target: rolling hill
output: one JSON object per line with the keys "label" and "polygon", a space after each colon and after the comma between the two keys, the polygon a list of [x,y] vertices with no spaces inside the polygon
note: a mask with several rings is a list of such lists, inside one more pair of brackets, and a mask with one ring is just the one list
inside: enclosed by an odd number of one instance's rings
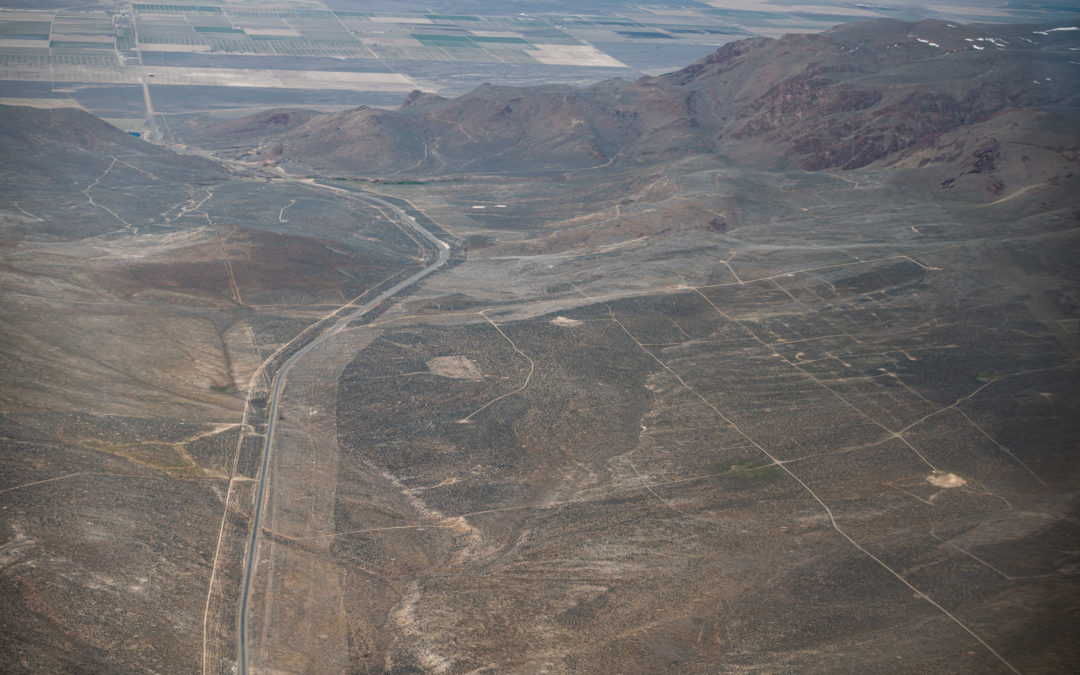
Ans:
{"label": "rolling hill", "polygon": [[201,139],[220,144],[242,132],[245,139],[256,140],[251,130],[265,130],[246,158],[351,175],[408,177],[462,174],[551,172],[614,165],[640,165],[696,155],[721,156],[752,168],[821,170],[888,166],[918,155],[924,164],[946,162],[958,167],[984,155],[1007,117],[1006,127],[1048,137],[1047,146],[1077,131],[1076,65],[1070,50],[1080,44],[1080,33],[1055,26],[955,25],[937,21],[910,23],[884,20],[843,25],[825,33],[733,41],[703,60],[673,73],[631,81],[613,80],[580,89],[564,86],[517,88],[486,85],[453,100],[414,91],[396,111],[367,108],[303,118],[275,111],[201,130]]}

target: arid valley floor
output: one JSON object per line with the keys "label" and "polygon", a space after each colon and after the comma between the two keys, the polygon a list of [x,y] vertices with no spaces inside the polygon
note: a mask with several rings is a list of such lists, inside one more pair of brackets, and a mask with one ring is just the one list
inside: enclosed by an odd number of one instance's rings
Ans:
{"label": "arid valley floor", "polygon": [[285,109],[234,117],[191,112],[143,140],[80,109],[0,106],[0,667],[5,672],[712,673],[745,672],[1076,672],[1079,544],[1080,426],[1076,69],[1080,32],[1063,23],[991,28],[934,22],[852,24],[815,36],[733,42],[678,73],[580,88],[484,86],[457,99],[412,93],[402,108]]}

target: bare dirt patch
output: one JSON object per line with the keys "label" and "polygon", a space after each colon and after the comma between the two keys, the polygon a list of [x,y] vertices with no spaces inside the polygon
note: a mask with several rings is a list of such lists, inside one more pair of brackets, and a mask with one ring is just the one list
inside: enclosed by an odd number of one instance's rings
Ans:
{"label": "bare dirt patch", "polygon": [[477,365],[471,360],[464,356],[445,356],[433,358],[425,363],[433,374],[456,379],[471,380],[483,380],[483,374]]}
{"label": "bare dirt patch", "polygon": [[572,327],[580,325],[582,323],[581,321],[562,316],[558,316],[550,321],[550,323],[557,326],[566,327]]}
{"label": "bare dirt patch", "polygon": [[961,487],[967,483],[965,479],[953,473],[943,472],[937,472],[926,477],[926,481],[938,487],[947,488]]}
{"label": "bare dirt patch", "polygon": [[548,65],[562,65],[604,67],[627,67],[623,63],[589,45],[566,45],[538,44],[527,50],[528,54],[541,63]]}

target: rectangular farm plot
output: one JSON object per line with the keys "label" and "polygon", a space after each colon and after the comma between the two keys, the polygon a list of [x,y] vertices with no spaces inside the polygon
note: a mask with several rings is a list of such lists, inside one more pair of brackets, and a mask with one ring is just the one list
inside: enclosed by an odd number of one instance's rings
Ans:
{"label": "rectangular farm plot", "polygon": [[286,37],[301,38],[301,33],[295,29],[281,24],[282,25],[271,27],[245,27],[244,32],[250,37],[254,39]]}
{"label": "rectangular farm plot", "polygon": [[413,37],[422,44],[426,46],[450,48],[473,48],[477,47],[476,43],[469,40],[468,36],[462,35],[454,35],[414,34]]}
{"label": "rectangular farm plot", "polygon": [[48,21],[6,21],[1,13],[0,16],[0,38],[12,40],[37,40],[48,39],[52,24]]}
{"label": "rectangular farm plot", "polygon": [[352,58],[369,56],[360,43],[355,41],[312,41],[302,38],[258,36],[252,36],[255,53],[286,56],[321,57],[337,57]]}
{"label": "rectangular farm plot", "polygon": [[327,71],[237,69],[215,68],[187,68],[166,66],[146,70],[152,74],[156,85],[189,85],[243,87],[280,87],[296,89],[395,91],[410,91],[417,87],[416,83],[406,77],[393,73],[366,73]]}
{"label": "rectangular farm plot", "polygon": [[495,46],[507,46],[523,48],[530,46],[529,42],[518,36],[499,36],[464,34],[439,34],[415,33],[411,36],[424,46],[450,48],[471,48]]}
{"label": "rectangular farm plot", "polygon": [[90,44],[106,44],[111,46],[114,42],[114,37],[111,35],[85,35],[59,34],[54,32],[52,36],[51,42],[74,42]]}
{"label": "rectangular farm plot", "polygon": [[528,64],[537,64],[536,60],[525,51],[527,50],[495,46],[485,46],[484,52],[488,54],[497,62]]}
{"label": "rectangular farm plot", "polygon": [[102,57],[77,55],[73,57],[66,56],[59,60],[69,62],[51,64],[50,60],[35,58],[33,62],[7,66],[4,70],[4,79],[8,81],[70,82],[85,82],[119,84],[136,84],[141,82],[136,69],[122,69],[117,63],[107,64]]}
{"label": "rectangular farm plot", "polygon": [[193,27],[196,33],[217,34],[232,34],[243,35],[246,33],[241,29],[229,26],[197,26],[199,25]]}
{"label": "rectangular farm plot", "polygon": [[163,42],[172,39],[184,38],[189,39],[199,36],[192,26],[183,20],[174,20],[170,16],[169,20],[138,20],[138,38],[140,42]]}
{"label": "rectangular farm plot", "polygon": [[348,31],[337,19],[333,18],[328,20],[324,19],[296,18],[287,18],[283,20],[285,24],[295,29],[304,35],[313,37],[322,36],[348,36]]}
{"label": "rectangular farm plot", "polygon": [[483,30],[472,30],[471,35],[475,38],[517,38],[524,42],[524,34],[519,32],[513,31]]}
{"label": "rectangular farm plot", "polygon": [[538,44],[527,50],[528,54],[541,63],[548,65],[566,65],[600,67],[627,67],[623,63],[601,52],[589,45],[566,45]]}
{"label": "rectangular farm plot", "polygon": [[445,21],[455,22],[460,21],[479,21],[479,17],[468,15],[452,15],[426,14],[426,18],[436,22]]}
{"label": "rectangular farm plot", "polygon": [[387,91],[398,91],[407,92],[417,88],[417,84],[407,77],[393,73],[368,73],[321,71],[296,71],[282,70],[274,71],[285,87],[297,88]]}
{"label": "rectangular farm plot", "polygon": [[[459,57],[453,54],[450,50],[437,47],[425,47],[421,46],[413,47],[396,45],[391,43],[379,41],[364,44],[379,58],[386,59],[397,59],[423,61],[439,61],[443,62],[466,61],[472,60],[476,54],[470,54],[469,58]],[[481,54],[484,52],[475,52]]]}
{"label": "rectangular farm plot", "polygon": [[52,23],[51,31],[53,36],[60,35],[85,36],[111,36],[113,32],[113,22],[106,16],[90,18],[81,17],[73,18],[58,16]]}
{"label": "rectangular farm plot", "polygon": [[381,23],[410,24],[430,24],[434,22],[430,19],[423,16],[372,16],[367,19],[372,22]]}
{"label": "rectangular farm plot", "polygon": [[0,23],[16,21],[43,21],[49,23],[52,21],[56,12],[47,10],[18,9],[6,9],[0,9]]}
{"label": "rectangular farm plot", "polygon": [[181,15],[192,13],[218,14],[222,13],[222,9],[216,6],[194,5],[136,3],[132,6],[135,12],[141,14],[164,14]]}
{"label": "rectangular farm plot", "polygon": [[140,48],[145,52],[199,52],[206,53],[211,52],[212,48],[210,44],[189,44],[167,43],[145,43],[140,40]]}
{"label": "rectangular farm plot", "polygon": [[52,40],[49,45],[51,48],[74,49],[103,49],[110,50],[114,48],[114,41],[102,41],[84,40],[78,41]]}
{"label": "rectangular farm plot", "polygon": [[230,18],[223,14],[204,14],[200,15],[189,15],[182,18],[198,30],[201,27],[233,27],[233,23]]}
{"label": "rectangular farm plot", "polygon": [[[418,87],[413,80],[395,73],[226,68],[190,68],[174,66],[162,66],[143,69],[154,85],[182,85],[360,91],[407,92]],[[111,83],[118,84],[142,82],[138,67],[123,68],[99,57],[80,57],[79,63],[51,63],[46,59],[36,59],[32,62],[5,66],[5,80],[37,81]],[[182,51],[195,51],[198,47],[184,45]],[[155,45],[166,50],[170,45]]]}
{"label": "rectangular farm plot", "polygon": [[23,106],[43,109],[66,108],[83,108],[75,99],[69,98],[31,98],[9,97],[4,97],[0,99],[0,104],[5,105]]}
{"label": "rectangular farm plot", "polygon": [[30,48],[49,48],[50,42],[47,36],[39,39],[14,38],[10,37],[0,36],[0,48],[15,48],[19,49]]}

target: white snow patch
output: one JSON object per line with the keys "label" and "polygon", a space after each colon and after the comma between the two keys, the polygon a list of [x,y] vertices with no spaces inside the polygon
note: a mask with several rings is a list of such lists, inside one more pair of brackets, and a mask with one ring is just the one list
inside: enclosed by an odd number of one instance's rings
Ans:
{"label": "white snow patch", "polygon": [[474,205],[470,208],[475,209],[484,209],[487,207],[484,205]]}
{"label": "white snow patch", "polygon": [[926,44],[936,48],[941,46],[936,43],[932,42],[931,41],[919,38],[916,38],[917,41],[921,43]]}
{"label": "white snow patch", "polygon": [[1048,32],[1071,31],[1075,31],[1080,30],[1080,27],[1073,26],[1071,27],[1062,27],[1050,29]]}
{"label": "white snow patch", "polygon": [[983,48],[982,46],[973,44],[972,47],[977,50],[984,50],[984,46]]}

